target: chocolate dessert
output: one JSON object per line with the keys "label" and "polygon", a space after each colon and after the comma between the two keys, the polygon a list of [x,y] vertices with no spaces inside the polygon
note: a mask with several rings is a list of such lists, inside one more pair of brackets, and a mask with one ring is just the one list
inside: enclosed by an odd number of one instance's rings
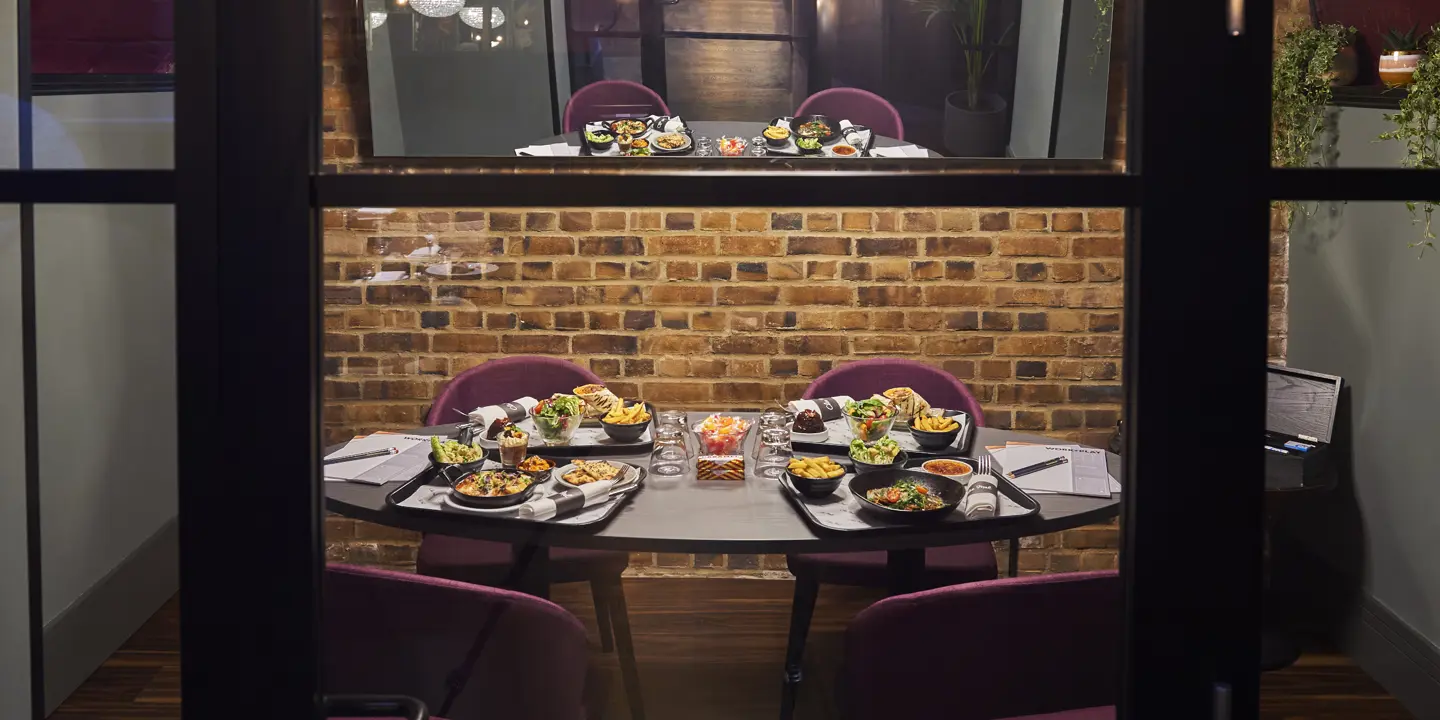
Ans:
{"label": "chocolate dessert", "polygon": [[825,432],[825,424],[818,412],[811,410],[804,410],[797,417],[793,426],[794,432],[811,434]]}

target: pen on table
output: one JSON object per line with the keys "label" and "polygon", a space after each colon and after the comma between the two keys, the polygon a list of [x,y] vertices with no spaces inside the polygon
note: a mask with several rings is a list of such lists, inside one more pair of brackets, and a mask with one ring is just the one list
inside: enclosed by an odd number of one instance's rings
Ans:
{"label": "pen on table", "polygon": [[1067,457],[1058,457],[1039,463],[1018,469],[1007,474],[1007,477],[1013,479],[1036,472],[1063,464],[1069,462]]}
{"label": "pen on table", "polygon": [[392,448],[382,449],[349,455],[330,458],[325,458],[323,464],[329,464],[383,456],[395,454],[399,451],[393,447]]}
{"label": "pen on table", "polygon": [[1285,455],[1289,455],[1290,451],[1284,449],[1278,448],[1272,446],[1266,445],[1266,449],[1279,454]]}

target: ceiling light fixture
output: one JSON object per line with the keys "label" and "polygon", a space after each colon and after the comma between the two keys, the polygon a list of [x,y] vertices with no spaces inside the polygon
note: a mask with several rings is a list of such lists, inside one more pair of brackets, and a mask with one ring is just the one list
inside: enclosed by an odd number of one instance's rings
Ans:
{"label": "ceiling light fixture", "polygon": [[[484,29],[484,7],[465,7],[459,11],[460,18],[464,24],[476,29]],[[505,23],[505,15],[499,7],[490,7],[490,28],[497,28]]]}
{"label": "ceiling light fixture", "polygon": [[418,13],[424,16],[434,18],[442,18],[452,16],[461,11],[464,6],[464,0],[410,0],[410,6]]}

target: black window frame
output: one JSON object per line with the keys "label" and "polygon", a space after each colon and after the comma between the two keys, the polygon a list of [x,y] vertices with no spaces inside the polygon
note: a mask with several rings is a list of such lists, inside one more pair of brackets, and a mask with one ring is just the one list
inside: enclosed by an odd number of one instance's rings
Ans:
{"label": "black window frame", "polygon": [[[774,186],[803,187],[787,204],[961,205],[1126,207],[1127,215],[1124,370],[1127,454],[1122,563],[1127,589],[1127,664],[1122,681],[1121,718],[1211,718],[1217,691],[1233,705],[1229,718],[1255,717],[1258,699],[1262,450],[1236,456],[1241,469],[1218,480],[1198,465],[1172,462],[1189,449],[1222,446],[1263,429],[1269,206],[1273,200],[1396,200],[1440,194],[1440,175],[1402,170],[1279,170],[1268,167],[1269,67],[1273,24],[1269,3],[1247,3],[1243,35],[1230,36],[1224,8],[1138,0],[1128,4],[1136,34],[1129,87],[1129,162],[1123,174],[952,174],[845,172],[797,172],[641,173],[622,180],[648,206],[767,204]],[[320,210],[327,206],[485,205],[624,205],[608,175],[322,175],[319,161],[320,31],[319,0],[192,0],[177,4],[177,168],[173,171],[47,171],[29,167],[29,117],[20,117],[21,168],[0,171],[0,204],[79,203],[172,203],[176,204],[180,374],[183,709],[185,718],[311,718],[319,716],[320,462]],[[27,447],[26,485],[32,504],[39,492],[35,450],[34,243],[22,224]],[[1192,358],[1191,315],[1198,307],[1193,252],[1202,247],[1233,263],[1224,294],[1206,288],[1204,364]],[[1199,73],[1195,57],[1215,58],[1228,95],[1224,114],[1172,110],[1193,105],[1192,83],[1173,83],[1170,68]],[[275,476],[261,480],[212,462],[214,454],[241,451],[278,430],[297,440],[274,455]],[[38,612],[38,545],[32,544],[32,612]],[[41,666],[35,665],[37,716],[43,710]],[[271,506],[262,527],[243,508]],[[241,257],[288,257],[285,263],[233,262]],[[32,539],[38,540],[38,508],[31,506]],[[33,94],[22,74],[22,109]],[[237,290],[264,287],[240,303]]]}

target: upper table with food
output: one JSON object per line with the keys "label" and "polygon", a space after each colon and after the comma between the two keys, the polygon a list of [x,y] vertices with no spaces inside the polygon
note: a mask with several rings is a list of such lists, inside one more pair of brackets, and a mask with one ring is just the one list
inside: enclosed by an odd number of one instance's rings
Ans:
{"label": "upper table with food", "polygon": [[583,130],[540,140],[536,144],[515,150],[521,156],[734,156],[858,158],[921,158],[942,156],[922,147],[873,133],[870,129],[841,118],[809,115],[795,118],[776,118],[766,122],[724,121],[689,121],[676,115],[589,122]]}

